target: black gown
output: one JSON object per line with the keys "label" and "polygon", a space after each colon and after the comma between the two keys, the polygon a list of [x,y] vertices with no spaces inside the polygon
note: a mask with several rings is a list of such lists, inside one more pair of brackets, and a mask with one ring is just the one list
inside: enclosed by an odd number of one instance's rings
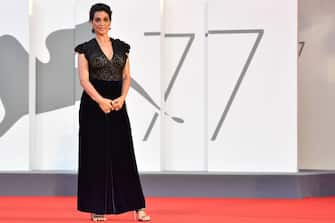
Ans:
{"label": "black gown", "polygon": [[[130,123],[125,102],[120,110],[116,111],[114,110],[107,114],[102,111],[97,103],[83,90],[80,102],[79,117],[79,151],[77,197],[77,209],[80,211],[101,214],[119,214],[128,211],[145,208],[145,201],[140,180],[135,157]],[[110,38],[113,50],[113,56],[111,60],[104,54],[95,38],[77,45],[74,50],[79,53],[83,53],[88,61],[89,67],[89,79],[91,83],[100,94],[106,98],[115,99],[121,95],[122,87],[122,71],[125,65],[130,46],[125,42],[119,39]]]}

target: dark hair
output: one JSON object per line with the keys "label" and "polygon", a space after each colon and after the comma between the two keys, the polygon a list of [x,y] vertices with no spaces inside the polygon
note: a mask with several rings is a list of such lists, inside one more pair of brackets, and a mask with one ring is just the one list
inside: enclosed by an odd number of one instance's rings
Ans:
{"label": "dark hair", "polygon": [[[107,13],[109,17],[110,21],[111,19],[112,12],[110,8],[107,4],[101,3],[97,3],[93,5],[92,5],[90,9],[89,16],[89,21],[93,21],[94,16],[95,12],[99,11],[103,11]],[[92,33],[94,33],[95,32],[93,28],[91,29]]]}

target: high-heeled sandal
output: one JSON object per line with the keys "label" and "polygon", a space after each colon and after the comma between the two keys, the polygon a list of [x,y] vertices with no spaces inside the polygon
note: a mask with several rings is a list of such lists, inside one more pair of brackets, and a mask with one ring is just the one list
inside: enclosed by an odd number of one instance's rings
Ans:
{"label": "high-heeled sandal", "polygon": [[138,209],[140,210],[136,210],[132,213],[134,213],[134,219],[138,221],[149,221],[151,220],[149,215],[146,215],[145,211],[143,210],[145,209]]}
{"label": "high-heeled sandal", "polygon": [[99,214],[91,213],[91,220],[94,221],[106,221],[107,219],[103,214]]}

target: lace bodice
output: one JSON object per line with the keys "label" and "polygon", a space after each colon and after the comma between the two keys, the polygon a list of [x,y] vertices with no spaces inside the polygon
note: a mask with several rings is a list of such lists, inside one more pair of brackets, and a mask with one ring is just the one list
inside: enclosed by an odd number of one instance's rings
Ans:
{"label": "lace bodice", "polygon": [[88,61],[89,69],[89,77],[100,80],[111,81],[118,81],[122,80],[122,72],[126,62],[128,56],[127,53],[129,53],[130,45],[123,41],[119,39],[114,39],[110,37],[112,43],[113,53],[113,57],[109,60],[100,47],[95,37],[90,40],[77,45],[74,50],[79,53],[83,53]]}

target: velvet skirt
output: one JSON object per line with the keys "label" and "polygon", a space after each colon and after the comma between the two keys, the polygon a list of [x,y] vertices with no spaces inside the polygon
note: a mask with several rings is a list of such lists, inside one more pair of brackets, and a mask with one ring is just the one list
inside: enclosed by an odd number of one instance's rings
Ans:
{"label": "velvet skirt", "polygon": [[[80,102],[79,115],[79,152],[77,186],[77,209],[80,211],[101,214],[118,214],[129,211],[145,208],[145,202],[135,157],[133,142],[130,123],[125,102],[120,110],[108,113],[104,113],[96,102],[83,90]],[[121,95],[122,87],[122,81],[109,81],[94,79],[89,79],[97,91],[104,97],[114,99]]]}

